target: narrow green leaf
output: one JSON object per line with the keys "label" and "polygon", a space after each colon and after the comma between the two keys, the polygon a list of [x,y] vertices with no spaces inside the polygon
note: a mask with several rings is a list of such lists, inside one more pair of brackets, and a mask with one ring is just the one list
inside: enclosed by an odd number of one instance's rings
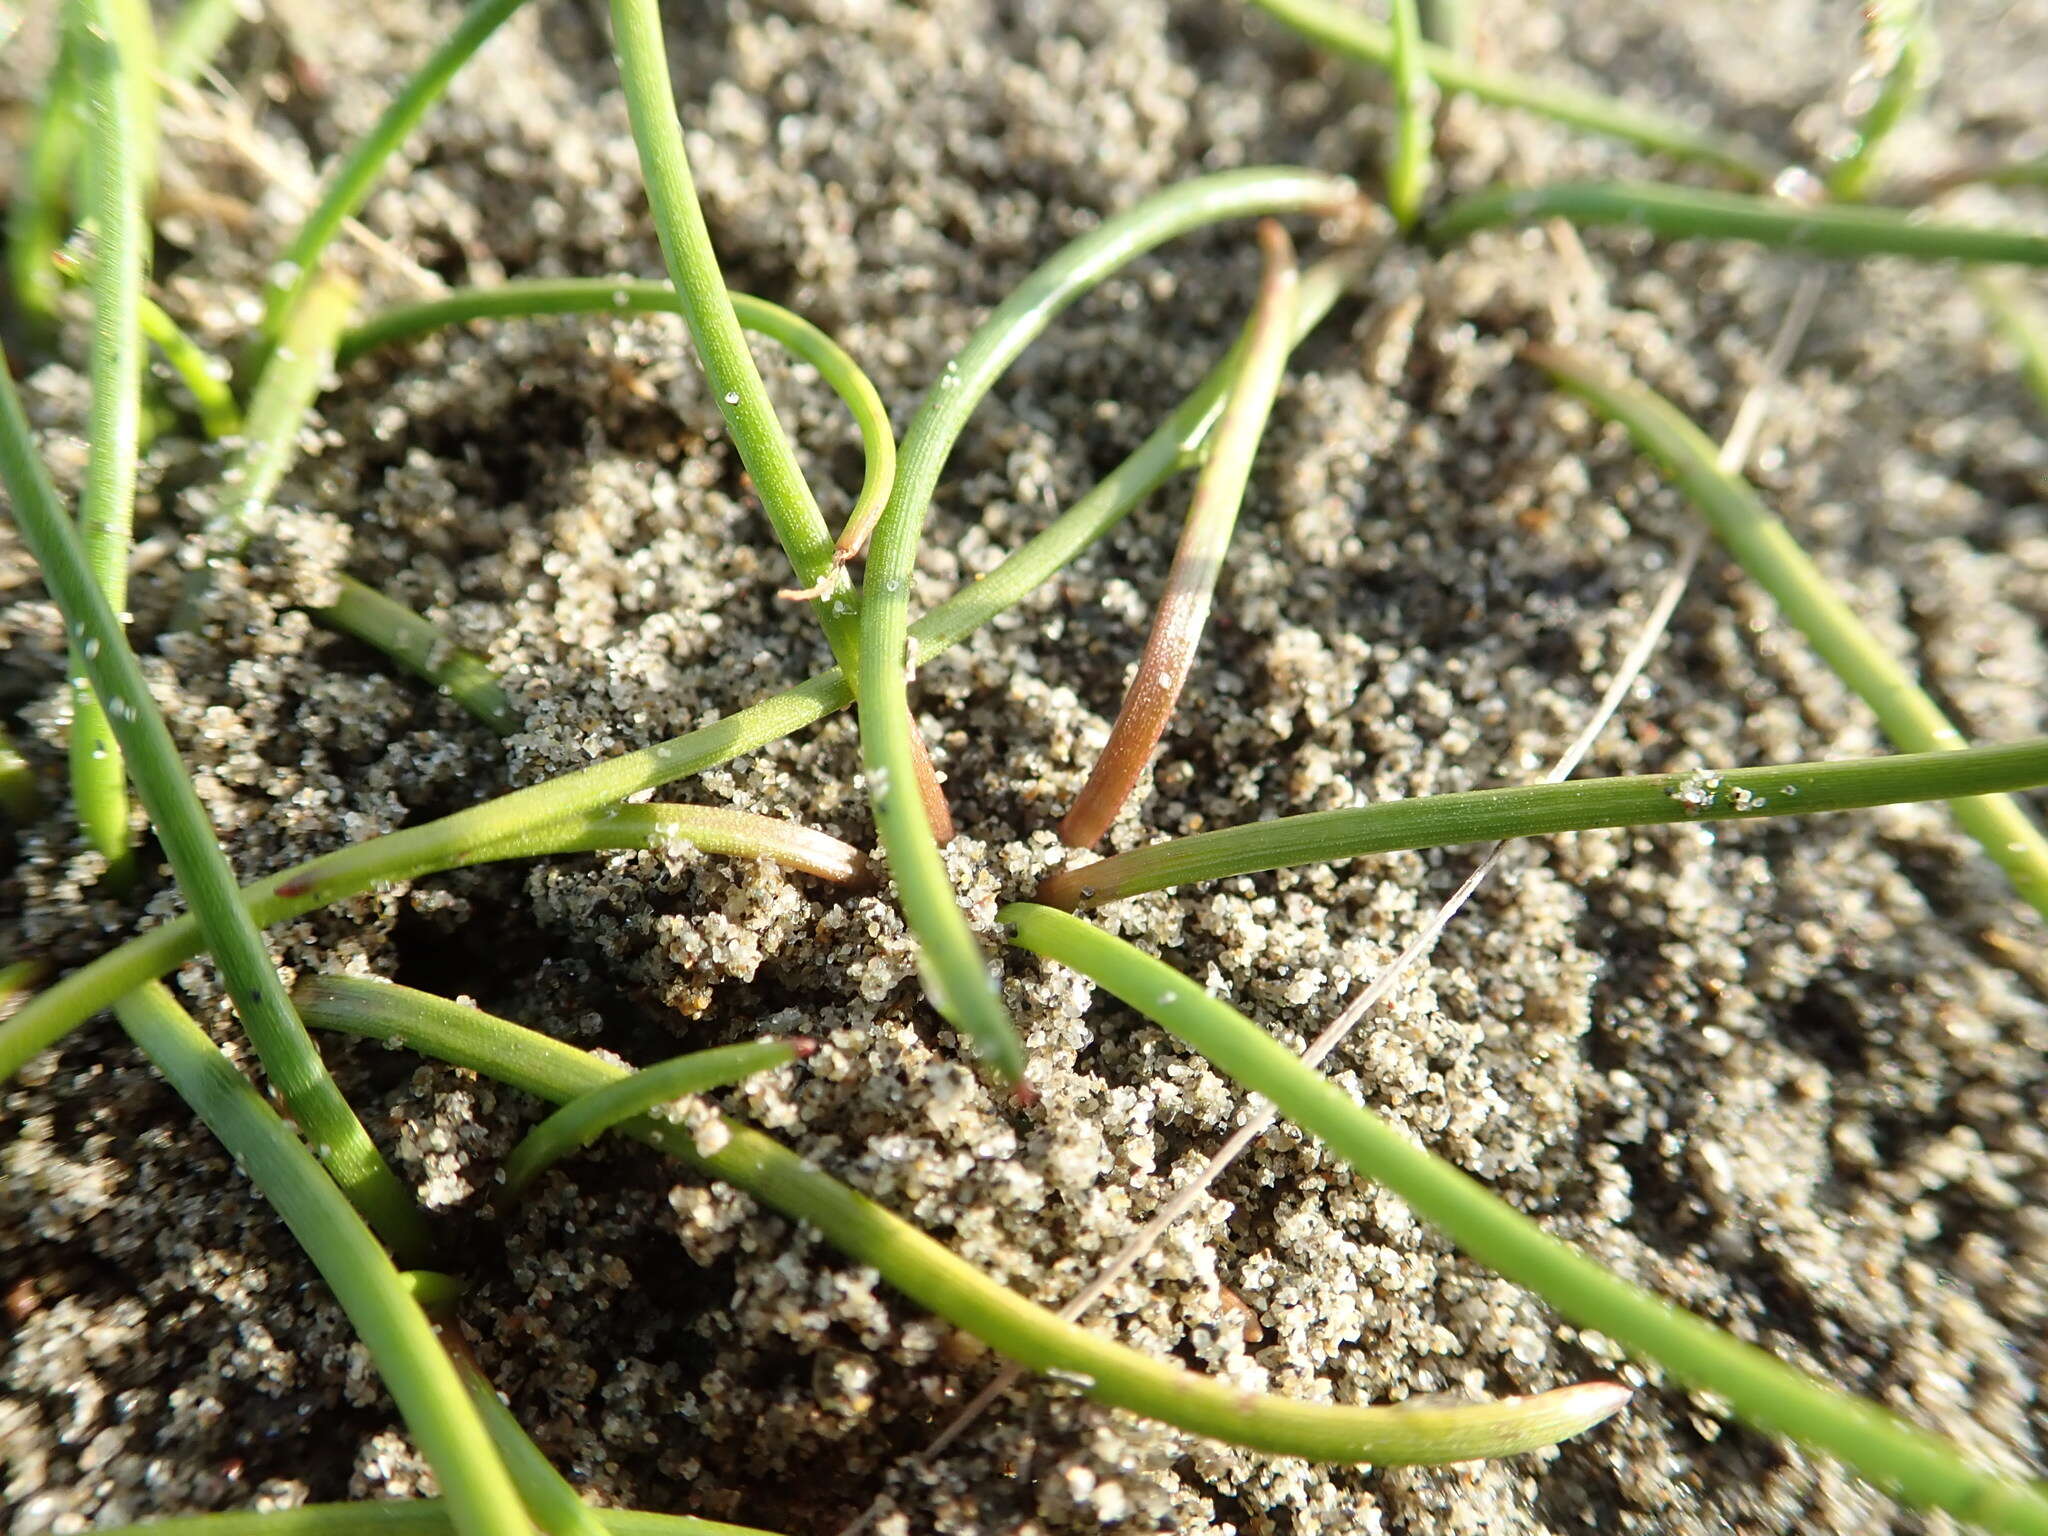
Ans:
{"label": "narrow green leaf", "polygon": [[[1603,415],[1622,424],[1708,521],[1720,541],[1850,688],[1868,704],[1892,742],[1911,752],[1956,752],[1965,745],[1963,735],[1919,685],[1910,668],[1889,653],[1742,477],[1718,466],[1714,444],[1680,412],[1652,391],[1617,378],[1593,360],[1561,348],[1532,346],[1525,355]],[[2048,839],[2010,795],[1955,799],[1950,806],[1959,823],[2007,874],[2020,896],[2048,917]]]}
{"label": "narrow green leaf", "polygon": [[1985,1470],[1957,1446],[1824,1383],[1610,1273],[1361,1105],[1246,1018],[1167,965],[1077,918],[1038,905],[1016,904],[1001,915],[1017,928],[1017,944],[1079,971],[1190,1046],[1248,1092],[1257,1093],[1367,1178],[1385,1185],[1471,1256],[1547,1301],[1564,1318],[1614,1339],[1640,1359],[1655,1361],[1688,1386],[1720,1395],[1743,1422],[1836,1457],[1887,1491],[2009,1536],[2048,1536],[2048,1498],[2039,1487]]}
{"label": "narrow green leaf", "polygon": [[1929,261],[1949,260],[2048,264],[2048,236],[2028,231],[1951,225],[1925,220],[1916,211],[1879,207],[1795,204],[1774,198],[1638,182],[1589,182],[1488,190],[1456,199],[1428,224],[1425,233],[1432,244],[1445,245],[1485,228],[1532,224],[1557,216],[1581,226],[1622,226],[1665,238],[1737,239],[1816,256],[1849,258],[1888,254]]}

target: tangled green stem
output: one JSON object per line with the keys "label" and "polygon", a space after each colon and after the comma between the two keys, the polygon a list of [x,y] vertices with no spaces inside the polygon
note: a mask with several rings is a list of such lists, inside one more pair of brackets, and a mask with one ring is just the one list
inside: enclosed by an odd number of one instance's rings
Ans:
{"label": "tangled green stem", "polygon": [[1229,218],[1339,209],[1357,197],[1351,182],[1295,168],[1260,168],[1202,177],[1160,192],[1070,243],[1022,283],[980,326],[923,401],[904,438],[896,484],[875,532],[864,583],[860,645],[861,740],[871,804],[908,925],[919,944],[921,970],[931,1002],[1009,1080],[1021,1078],[1025,1056],[985,957],[957,903],[923,802],[910,791],[916,767],[906,678],[910,668],[909,590],[925,516],[947,456],[974,408],[1014,359],[1068,303],[1132,259],[1181,233]]}
{"label": "tangled green stem", "polygon": [[519,1497],[434,1330],[376,1238],[299,1139],[161,985],[153,983],[125,996],[116,1009],[123,1025],[152,1062],[233,1155],[326,1280],[370,1354],[446,1497],[450,1522],[462,1536],[530,1536]]}
{"label": "tangled green stem", "polygon": [[[1095,1400],[1235,1444],[1318,1460],[1393,1464],[1438,1463],[1531,1450],[1576,1434],[1619,1411],[1630,1394],[1611,1384],[1587,1384],[1529,1397],[1458,1406],[1347,1407],[1258,1395],[1163,1364],[1064,1321],[996,1283],[947,1248],[761,1133],[728,1117],[719,1123],[723,1138],[645,1118],[619,1128],[815,1228],[851,1258],[872,1266],[897,1289],[1030,1369],[1054,1374]],[[628,1070],[502,1019],[403,987],[348,977],[320,977],[301,985],[302,1005],[319,1026],[398,1043],[560,1103],[624,1078]]]}
{"label": "tangled green stem", "polygon": [[[254,882],[242,893],[255,922],[267,925],[383,881],[396,882],[491,857],[518,857],[543,851],[549,840],[595,836],[593,815],[630,795],[702,771],[792,733],[851,703],[851,691],[835,669],[701,729],[422,825],[364,841]],[[938,655],[1022,599],[1106,532],[1161,483],[1197,460],[1242,362],[1242,341],[1141,446],[1054,523],[912,628],[926,656]],[[0,1026],[0,1082],[128,990],[167,971],[196,952],[203,941],[195,918],[189,915],[146,931],[62,979]],[[1296,341],[1325,317],[1346,286],[1348,263],[1326,260],[1304,274],[1296,309]],[[12,443],[0,432],[0,450]]]}

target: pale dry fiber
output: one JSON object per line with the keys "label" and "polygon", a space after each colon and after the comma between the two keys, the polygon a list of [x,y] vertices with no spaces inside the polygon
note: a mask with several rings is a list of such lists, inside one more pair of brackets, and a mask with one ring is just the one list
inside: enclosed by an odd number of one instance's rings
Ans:
{"label": "pale dry fiber", "polygon": [[[2045,1460],[2036,1384],[2048,1294],[2045,978],[2002,969],[1998,936],[2041,937],[1934,807],[1817,822],[1582,836],[1521,850],[1335,1069],[1423,1138],[1634,1277],[1996,1456]],[[887,1491],[883,1530],[1643,1531],[1944,1529],[1664,1391],[1556,1455],[1443,1471],[1328,1470],[1194,1442],[1029,1384],[929,1472],[893,1472],[990,1368],[803,1234],[626,1146],[574,1159],[508,1224],[470,1224],[494,1167],[541,1108],[454,1072],[336,1043],[342,1081],[471,1257],[478,1351],[546,1448],[602,1499],[819,1532]],[[498,325],[362,364],[343,380],[262,562],[216,583],[202,634],[164,641],[158,676],[238,865],[253,872],[701,722],[820,666],[816,626],[772,596],[786,578],[671,323]],[[1305,351],[1281,400],[1178,727],[1110,840],[1537,775],[1577,726],[1632,638],[1689,517],[1626,448],[1509,361],[1585,276],[1535,233],[1492,236],[1435,264],[1398,254]],[[391,973],[639,1061],[770,1031],[819,1035],[819,1056],[741,1096],[767,1126],[1034,1295],[1063,1298],[1146,1217],[1237,1113],[1225,1083],[1062,973],[1006,962],[1044,1101],[1023,1114],[983,1088],[923,1005],[893,908],[758,868],[647,855],[473,872],[360,899],[283,932],[290,963]],[[674,59],[709,215],[732,279],[833,329],[903,413],[984,309],[1085,221],[1193,169],[1285,159],[1365,173],[1390,122],[1384,88],[1221,6],[819,4],[674,6]],[[339,1316],[263,1208],[108,1028],[94,1027],[5,1091],[0,1283],[14,1320],[0,1372],[8,1520],[23,1533],[257,1501],[414,1492],[422,1475]],[[1970,723],[2000,739],[2047,729],[2048,467],[2038,417],[1952,273],[1883,262],[1837,271],[1761,447],[1759,480]],[[1246,1161],[1102,1310],[1130,1342],[1309,1397],[1523,1390],[1626,1367],[1455,1256],[1321,1155],[1282,1136]],[[524,15],[464,75],[363,222],[444,278],[659,270],[597,9],[557,4]],[[983,919],[1057,859],[1053,827],[1099,750],[1172,548],[1184,491],[1163,496],[1004,624],[923,670],[918,702],[963,830],[947,857]],[[1225,346],[1257,281],[1248,228],[1183,242],[1084,304],[1029,354],[977,420],[934,512],[919,600],[984,570],[1131,446]],[[1828,141],[1855,29],[1837,7],[1664,8],[1618,1],[1557,16],[1515,5],[1491,23],[1500,59],[1554,77],[1615,83],[1807,153]],[[1470,867],[1451,852],[1142,898],[1108,917],[1299,1043]],[[1618,772],[1876,750],[1873,723],[1711,556],[1664,654],[1587,771]],[[1754,251],[1585,237],[1606,305],[1579,304],[1578,326],[1719,430],[1760,360],[1798,269]],[[285,6],[226,59],[280,157],[321,158],[355,136],[453,11]],[[440,615],[503,669],[533,728],[504,744],[289,606],[340,560]],[[1947,84],[1896,150],[1916,175],[2032,127],[2048,7],[1943,9]],[[167,176],[255,207],[232,231],[194,199],[161,257],[169,302],[207,336],[229,335],[296,200],[217,143],[174,145]],[[0,903],[6,949],[75,964],[134,921],[86,895],[91,871],[59,810],[23,834]],[[682,790],[869,840],[851,720],[838,719]],[[0,533],[4,701],[53,784],[59,771],[61,638],[11,532]],[[1626,152],[1464,102],[1439,134],[1447,186],[1640,169]],[[853,430],[811,379],[762,354],[838,517],[859,474]],[[82,381],[54,367],[26,381],[61,472],[76,476]],[[151,462],[169,527],[205,458],[173,440]],[[156,637],[181,589],[173,560],[137,578],[139,629]],[[2041,203],[1969,193],[1972,212],[2040,225]],[[0,89],[26,96],[34,48],[15,40]]]}

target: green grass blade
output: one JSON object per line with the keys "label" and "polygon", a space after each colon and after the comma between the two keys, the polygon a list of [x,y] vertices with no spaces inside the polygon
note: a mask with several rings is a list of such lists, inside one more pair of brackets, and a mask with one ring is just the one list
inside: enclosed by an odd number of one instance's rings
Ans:
{"label": "green grass blade", "polygon": [[[336,361],[343,366],[372,349],[447,326],[488,318],[529,317],[542,314],[684,313],[683,302],[666,281],[574,279],[515,280],[485,288],[460,289],[435,299],[382,311],[343,336]],[[816,325],[780,306],[738,292],[727,293],[740,327],[775,340],[814,368],[848,408],[862,437],[865,466],[863,484],[834,550],[834,566],[845,563],[861,547],[887,499],[895,474],[896,445],[886,406],[871,381],[848,353]]]}
{"label": "green grass blade", "polygon": [[[1422,66],[1444,91],[1462,91],[1491,104],[1523,109],[1572,126],[1679,158],[1709,165],[1749,185],[1768,186],[1778,171],[1770,156],[1744,141],[1650,109],[1630,106],[1613,98],[1483,67],[1458,53],[1426,42],[1421,51]],[[1252,5],[1326,50],[1359,63],[1391,68],[1395,43],[1390,29],[1354,8],[1325,0],[1251,0]]]}
{"label": "green grass blade", "polygon": [[1858,124],[1854,146],[1825,176],[1830,197],[1853,202],[1865,196],[1876,171],[1881,147],[1892,131],[1914,110],[1927,93],[1935,72],[1934,48],[1925,0],[1866,0],[1864,45],[1869,68],[1878,80],[1875,96]]}
{"label": "green grass blade", "polygon": [[533,1441],[463,1345],[449,1338],[449,1352],[457,1357],[457,1367],[471,1403],[497,1451],[538,1531],[544,1536],[604,1536],[606,1529],[597,1510],[586,1504]]}
{"label": "green grass blade", "polygon": [[[697,731],[431,822],[363,842],[252,883],[243,894],[254,921],[266,926],[379,880],[401,880],[456,866],[491,848],[517,849],[517,839],[548,828],[574,838],[593,813],[628,796],[698,772],[784,737],[850,704],[852,693],[836,669]],[[912,627],[926,657],[939,654],[1020,601],[1111,528],[1169,477],[1197,461],[1242,363],[1243,338],[1238,345],[1131,456],[1050,526]],[[0,1083],[130,988],[164,973],[200,949],[197,921],[188,915],[147,931],[60,980],[0,1027]],[[1304,274],[1295,313],[1297,342],[1325,317],[1342,293],[1350,268],[1346,261],[1325,261]]]}
{"label": "green grass blade", "polygon": [[1397,127],[1390,148],[1386,174],[1387,204],[1399,227],[1406,232],[1415,226],[1430,180],[1435,92],[1425,59],[1417,0],[1393,0],[1390,61]]}
{"label": "green grass blade", "polygon": [[1487,190],[1456,199],[1428,223],[1424,234],[1441,247],[1485,228],[1535,223],[1557,216],[1581,226],[1618,225],[1665,238],[1738,239],[1815,256],[1850,258],[1888,254],[1929,261],[1948,260],[2048,265],[2048,236],[2027,231],[1952,225],[1925,221],[1915,211],[1880,207],[1793,204],[1774,198],[1639,182],[1588,182]]}
{"label": "green grass blade", "polygon": [[1054,874],[1041,885],[1037,900],[1062,909],[1101,904],[1148,891],[1304,864],[1319,864],[1389,852],[1592,829],[1804,815],[2048,786],[2048,737],[2011,745],[1925,752],[1862,760],[1581,780],[1445,794],[1286,817],[1172,839]]}
{"label": "green grass blade", "polygon": [[[1344,1407],[1261,1396],[1163,1364],[1064,1321],[984,1276],[945,1247],[753,1128],[727,1118],[725,1144],[655,1119],[629,1122],[620,1129],[816,1228],[844,1253],[877,1269],[895,1288],[1031,1369],[1058,1374],[1094,1399],[1236,1444],[1318,1460],[1429,1463],[1508,1454],[1556,1442],[1610,1416],[1628,1399],[1626,1389],[1602,1384],[1468,1406]],[[628,1070],[499,1018],[402,987],[344,977],[321,977],[300,988],[307,1015],[322,1027],[392,1041],[560,1103],[619,1080]]]}
{"label": "green grass blade", "polygon": [[863,885],[873,878],[859,850],[839,839],[793,822],[728,807],[645,803],[598,808],[570,822],[557,822],[522,831],[488,845],[481,855],[493,860],[563,853],[643,849],[660,852],[682,844],[714,855],[763,860],[842,885]]}
{"label": "green grass blade", "polygon": [[[108,704],[109,720],[190,909],[187,922],[210,952],[272,1082],[333,1173],[389,1243],[413,1262],[428,1246],[424,1224],[403,1184],[391,1172],[346,1104],[285,995],[257,926],[244,908],[235,879],[116,615],[95,581],[75,532],[33,451],[28,423],[5,363],[0,358],[0,474],[12,497],[14,517],[59,608],[94,691]],[[33,1003],[1,1027],[11,1031],[34,1011]],[[93,1003],[104,1007],[118,993]]]}
{"label": "green grass blade", "polygon": [[[1850,688],[1867,703],[1894,744],[1907,751],[1954,751],[1965,745],[1962,734],[1918,684],[1911,671],[1885,649],[1741,476],[1718,467],[1714,446],[1684,415],[1650,390],[1616,378],[1592,360],[1558,347],[1528,348],[1526,355],[1604,416],[1621,423],[1710,523],[1720,541]],[[1960,824],[2007,874],[2021,897],[2048,917],[2048,839],[2014,799],[2000,795],[1954,800],[1950,807]]]}
{"label": "green grass blade", "polygon": [[336,602],[308,610],[323,624],[365,642],[457,702],[502,737],[522,729],[522,722],[494,672],[483,658],[446,640],[437,626],[403,604],[351,576],[343,574]]}
{"label": "green grass blade", "polygon": [[374,125],[329,178],[322,197],[284,251],[265,290],[263,336],[266,344],[275,344],[320,269],[327,248],[346,220],[360,210],[388,160],[442,95],[455,74],[525,0],[474,0],[456,27],[387,106]]}
{"label": "green grass blade", "polygon": [[[54,324],[62,280],[52,265],[63,239],[68,190],[84,135],[84,95],[76,69],[76,56],[68,27],[63,29],[58,56],[37,111],[7,216],[7,265],[16,302],[32,336],[44,340]],[[166,33],[155,65],[159,76],[188,83],[202,70],[240,19],[235,0],[190,0]],[[47,0],[54,8],[63,0]]]}
{"label": "green grass blade", "polygon": [[236,436],[243,430],[240,410],[221,364],[196,343],[159,304],[145,297],[140,304],[139,322],[147,339],[155,346],[191,396],[203,431],[215,440]]}
{"label": "green grass blade", "polygon": [[452,1527],[465,1536],[531,1536],[518,1495],[465,1391],[462,1381],[390,1258],[296,1135],[161,986],[152,984],[124,998],[116,1012],[136,1043],[225,1146],[306,1251],[361,1337],[445,1495]]}
{"label": "green grass blade", "polygon": [[[140,311],[148,278],[152,237],[145,214],[155,142],[154,43],[147,7],[136,0],[78,0],[71,34],[79,77],[89,110],[88,209],[97,251],[92,278],[94,317],[90,361],[89,435],[91,451],[78,509],[84,553],[110,611],[120,616],[126,610],[136,477],[142,437],[142,390],[146,358]],[[133,885],[137,872],[130,836],[128,794],[120,747],[97,694],[74,683],[70,757],[74,807],[87,843],[107,859],[105,881],[117,891]],[[85,675],[75,650],[69,663],[74,680]]]}
{"label": "green grass blade", "polygon": [[922,801],[910,791],[916,769],[908,694],[910,585],[925,516],[948,454],[972,411],[1010,363],[1068,303],[1127,262],[1180,234],[1223,219],[1324,210],[1347,203],[1357,195],[1348,181],[1289,168],[1261,168],[1204,177],[1169,188],[1072,242],[1030,276],[978,329],[922,403],[903,441],[896,484],[873,537],[863,590],[859,697],[863,756],[875,818],[907,922],[917,940],[927,993],[936,1007],[1006,1079],[1020,1078],[1025,1058],[987,960],[957,904]]}
{"label": "green grass blade", "polygon": [[[694,186],[672,91],[657,0],[611,0],[615,47],[651,209],[670,277],[696,350],[735,445],[802,588],[815,588],[835,572],[834,545],[749,352],[720,270]],[[842,595],[821,606],[818,614],[839,665],[851,670],[858,642],[849,598]]]}
{"label": "green grass blade", "polygon": [[[145,338],[154,345],[193,397],[195,409],[208,436],[217,439],[237,435],[241,429],[240,408],[227,381],[227,370],[193,341],[167,312],[145,294],[138,303],[138,322]],[[59,250],[52,258],[60,277],[68,284],[89,282],[91,264],[68,251]]]}
{"label": "green grass blade", "polygon": [[[659,804],[603,805],[562,816],[479,816],[503,805],[495,801],[482,808],[344,848],[254,882],[240,894],[250,921],[264,928],[370,888],[481,863],[579,852],[670,849],[680,844],[734,857],[759,858],[842,884],[861,884],[871,877],[859,850],[825,833],[731,808]],[[206,934],[189,913],[148,930],[56,983],[0,1025],[0,1082],[100,1009],[200,952]],[[722,737],[717,762],[751,749]],[[772,732],[753,746],[785,734]]]}
{"label": "green grass blade", "polygon": [[1640,1358],[1655,1361],[1688,1386],[1720,1395],[1744,1422],[1837,1458],[1889,1492],[2009,1536],[2048,1536],[2048,1496],[2040,1488],[1981,1469],[1961,1448],[1825,1384],[1611,1274],[1372,1113],[1231,1007],[1212,997],[1171,967],[1076,918],[1038,905],[1020,904],[1004,909],[1022,947],[1076,969],[1193,1048],[1244,1089],[1264,1096],[1289,1120],[1343,1158],[1363,1177],[1382,1183],[1476,1259],[1544,1299],[1565,1318],[1611,1337]]}
{"label": "green grass blade", "polygon": [[755,1074],[791,1063],[814,1048],[809,1041],[769,1040],[690,1053],[639,1070],[621,1079],[570,1100],[527,1133],[504,1162],[500,1195],[506,1200],[516,1199],[549,1166],[598,1140],[604,1133],[686,1095],[731,1085]]}
{"label": "green grass blade", "polygon": [[269,354],[251,392],[239,449],[221,476],[220,502],[206,522],[208,541],[227,552],[238,552],[256,532],[259,520],[277,486],[298,453],[300,429],[334,367],[335,348],[353,310],[358,291],[351,281],[331,273],[307,278],[288,325]]}

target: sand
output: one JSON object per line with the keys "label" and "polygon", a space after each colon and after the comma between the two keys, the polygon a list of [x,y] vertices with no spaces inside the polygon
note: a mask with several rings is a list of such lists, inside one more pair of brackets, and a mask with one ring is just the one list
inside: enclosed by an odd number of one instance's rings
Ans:
{"label": "sand", "polygon": [[[1646,1384],[1621,1419],[1552,1453],[1442,1470],[1336,1469],[1213,1445],[1027,1382],[932,1468],[906,1462],[992,1369],[950,1331],[789,1223],[630,1144],[570,1160],[506,1221],[479,1211],[498,1161],[542,1110],[524,1096],[399,1053],[335,1043],[336,1072],[466,1263],[465,1328],[516,1412],[593,1500],[823,1534],[882,1494],[885,1532],[1847,1532],[1951,1530],[1657,1382],[1463,1258],[1321,1151],[1276,1132],[1093,1317],[1129,1343],[1276,1392],[1341,1401],[1533,1390],[1595,1375]],[[2039,925],[1936,806],[1751,826],[1579,834],[1522,847],[1333,1067],[1367,1102],[1626,1275],[2016,1471],[2044,1464],[2040,1337],[2048,1315],[2048,992]],[[809,615],[772,597],[787,576],[674,321],[501,323],[370,358],[341,378],[254,558],[221,573],[192,629],[168,633],[211,451],[175,436],[151,451],[135,633],[237,868],[252,874],[688,729],[802,678],[826,659]],[[1573,335],[1725,428],[1803,268],[1758,251],[1589,233],[1583,267],[1535,232],[1486,235],[1437,261],[1396,249],[1296,357],[1177,725],[1111,841],[1541,775],[1624,654],[1691,515],[1621,441],[1512,360],[1521,338]],[[1035,1299],[1062,1302],[1243,1112],[1224,1079],[1071,975],[1013,953],[1003,967],[1044,1099],[1024,1113],[980,1080],[927,1006],[892,903],[730,860],[644,853],[499,866],[371,893],[276,932],[289,968],[395,976],[637,1063],[768,1032],[807,1031],[825,1048],[726,1101]],[[666,6],[691,153],[728,279],[824,324],[870,369],[899,422],[981,315],[1066,237],[1197,170],[1286,160],[1371,176],[1390,122],[1383,81],[1327,62],[1232,4],[736,2]],[[0,1438],[9,1529],[31,1536],[178,1512],[417,1493],[432,1483],[326,1290],[218,1147],[103,1019],[8,1085],[0,1118]],[[1755,477],[1831,574],[1975,731],[2008,740],[2048,729],[2048,466],[2039,413],[1952,270],[1838,266],[1760,444]],[[363,215],[392,253],[448,280],[660,271],[598,5],[533,6],[467,70]],[[1185,505],[1168,490],[1009,617],[922,672],[915,700],[962,828],[948,858],[979,925],[1032,884],[1113,717]],[[1257,281],[1248,228],[1180,241],[1075,307],[978,412],[934,508],[915,595],[927,607],[993,564],[1131,448],[1226,346]],[[224,57],[270,170],[181,115],[165,147],[164,298],[208,342],[229,344],[317,165],[363,130],[454,8],[292,0]],[[1855,30],[1844,6],[1688,8],[1489,6],[1491,58],[1741,128],[1795,158],[1838,143]],[[1391,955],[1474,857],[1454,850],[1280,873],[1122,903],[1103,918],[1298,1044]],[[1661,653],[1588,764],[1602,774],[1879,751],[1876,725],[1742,576],[1711,554]],[[2048,5],[1944,7],[1945,84],[1893,163],[1923,175],[2036,129]],[[501,669],[528,728],[506,741],[296,608],[341,563],[432,614]],[[179,904],[162,877],[134,904],[104,900],[61,804],[12,836],[0,946],[72,966]],[[872,841],[850,716],[670,790]],[[46,782],[62,782],[60,627],[11,528],[0,531],[4,707]],[[1447,185],[1651,171],[1635,153],[1465,101],[1441,125]],[[760,354],[835,522],[858,479],[857,437],[813,375]],[[25,381],[60,480],[82,469],[83,379],[54,362]],[[1956,215],[2044,224],[2038,197],[1957,196]],[[344,250],[375,302],[411,294],[401,262]],[[208,968],[175,978],[211,1029],[237,1041]],[[27,35],[0,62],[0,92],[29,97],[41,43]]]}

